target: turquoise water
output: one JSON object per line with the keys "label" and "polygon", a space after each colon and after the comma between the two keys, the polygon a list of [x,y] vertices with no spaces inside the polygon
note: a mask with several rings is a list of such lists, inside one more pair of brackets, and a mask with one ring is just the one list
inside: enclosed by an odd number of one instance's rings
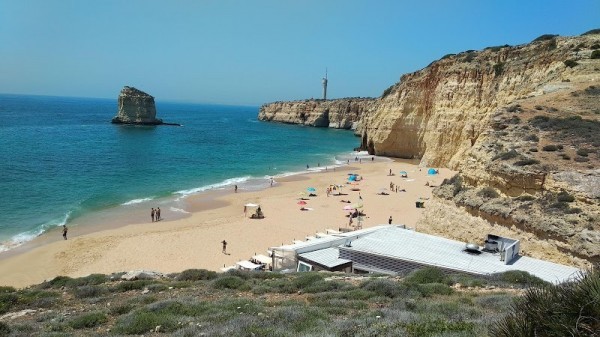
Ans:
{"label": "turquoise water", "polygon": [[157,102],[157,116],[167,122],[182,123],[183,127],[167,126],[149,127],[114,125],[109,122],[118,109],[116,100],[102,99],[13,95],[0,95],[0,251],[28,240],[57,225],[76,223],[78,218],[101,211],[119,210],[161,198],[179,198],[208,189],[230,188],[235,183],[242,189],[254,189],[266,187],[270,176],[284,175],[307,170],[306,166],[321,167],[345,160],[360,141],[349,131],[314,128],[257,121],[258,107],[234,106]]}

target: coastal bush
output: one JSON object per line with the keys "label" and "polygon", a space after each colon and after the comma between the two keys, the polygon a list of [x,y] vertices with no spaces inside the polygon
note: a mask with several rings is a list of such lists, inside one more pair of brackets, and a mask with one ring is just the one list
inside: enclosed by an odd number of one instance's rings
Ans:
{"label": "coastal bush", "polygon": [[75,329],[93,328],[107,321],[108,320],[106,314],[102,312],[90,312],[92,313],[87,313],[76,317],[69,321],[69,326]]}
{"label": "coastal bush", "polygon": [[589,162],[589,158],[585,157],[578,156],[577,158],[576,156],[574,160],[577,162]]}
{"label": "coastal bush", "polygon": [[563,63],[564,63],[566,67],[572,68],[578,65],[579,63],[574,60],[570,59],[563,61]]}
{"label": "coastal bush", "polygon": [[10,327],[7,323],[0,321],[0,336],[9,336],[11,332],[11,328]]}
{"label": "coastal bush", "polygon": [[150,280],[136,280],[132,281],[123,281],[117,284],[115,288],[113,289],[119,292],[124,292],[134,290],[139,290],[144,288],[148,285],[154,282]]}
{"label": "coastal bush", "polygon": [[552,144],[548,145],[543,146],[542,150],[547,152],[551,152],[559,150],[558,149],[558,147],[556,145]]}
{"label": "coastal bush", "polygon": [[515,166],[526,166],[538,164],[540,163],[539,160],[528,158],[524,158],[526,159],[519,160],[514,163]]}
{"label": "coastal bush", "polygon": [[570,156],[564,153],[561,154],[562,159],[566,160],[570,160],[571,158]]}
{"label": "coastal bush", "polygon": [[494,156],[492,160],[496,160],[498,159],[503,160],[507,160],[515,158],[520,154],[514,149],[509,150],[511,151],[504,152]]}
{"label": "coastal bush", "polygon": [[404,326],[408,336],[412,337],[431,336],[463,336],[458,333],[464,333],[470,336],[474,329],[474,323],[460,320],[461,321],[449,321],[442,319],[425,318],[409,323]]}
{"label": "coastal bush", "polygon": [[557,201],[562,202],[572,202],[576,199],[574,197],[567,192],[565,191],[561,191],[557,196]]}
{"label": "coastal bush", "polygon": [[73,290],[73,294],[78,297],[83,298],[97,297],[105,294],[109,291],[106,288],[97,286],[91,286],[85,285],[87,286],[82,286],[78,287]]}
{"label": "coastal bush", "polygon": [[545,41],[552,40],[560,35],[554,34],[544,34],[534,39],[532,42]]}
{"label": "coastal bush", "polygon": [[412,272],[404,278],[404,282],[414,284],[440,283],[448,283],[449,279],[448,277],[441,269],[433,267],[426,267]]}
{"label": "coastal bush", "polygon": [[293,279],[292,283],[294,287],[298,289],[302,289],[312,285],[318,282],[324,281],[323,280],[323,276],[320,274],[316,272],[307,272],[305,273],[298,273],[296,277]]}
{"label": "coastal bush", "polygon": [[212,280],[217,278],[217,273],[213,271],[209,271],[204,269],[188,269],[180,273],[176,278],[176,280],[183,281],[191,281],[208,280]]}
{"label": "coastal bush", "polygon": [[440,60],[443,60],[451,57],[456,55],[457,54],[449,53],[451,54],[447,54],[443,56]]}
{"label": "coastal bush", "polygon": [[135,306],[131,304],[120,304],[122,305],[117,305],[110,308],[110,312],[109,313],[114,316],[118,316],[129,313],[129,312],[135,308]]}
{"label": "coastal bush", "polygon": [[0,314],[3,314],[7,312],[14,306],[19,302],[19,298],[16,294],[12,293],[3,293],[5,294],[0,294]]}
{"label": "coastal bush", "polygon": [[493,188],[488,186],[483,188],[476,193],[477,196],[488,199],[492,199],[497,198],[500,196],[499,193]]}
{"label": "coastal bush", "polygon": [[427,283],[425,284],[419,284],[417,288],[420,293],[425,297],[429,297],[435,295],[449,295],[453,293],[453,289],[449,286],[445,284],[441,283]]}
{"label": "coastal bush", "polygon": [[517,197],[516,200],[521,201],[532,201],[536,199],[534,196],[528,194],[524,194]]}
{"label": "coastal bush", "polygon": [[395,85],[396,84],[394,84],[390,86],[384,90],[381,97],[384,98],[389,95],[392,91]]}
{"label": "coastal bush", "polygon": [[251,288],[246,284],[245,280],[242,279],[237,276],[226,276],[228,277],[223,277],[216,279],[213,283],[213,287],[219,289],[231,289],[248,290]]}
{"label": "coastal bush", "polygon": [[174,331],[177,327],[177,323],[176,318],[172,315],[140,310],[128,314],[119,318],[116,323],[113,329],[114,333],[128,334],[132,335],[137,334],[137,335],[146,333],[149,331],[154,330],[157,326],[161,326],[161,332],[169,332]]}
{"label": "coastal bush", "polygon": [[600,29],[594,29],[590,30],[580,35],[583,35],[581,36],[589,35],[600,34]]}
{"label": "coastal bush", "polygon": [[11,293],[16,292],[16,289],[14,287],[8,286],[0,286],[0,294],[5,293]]}
{"label": "coastal bush", "polygon": [[527,135],[524,139],[524,140],[529,141],[537,142],[539,141],[539,137],[538,136],[534,134],[529,134],[531,135]]}
{"label": "coastal bush", "polygon": [[532,153],[538,152],[538,149],[536,148],[531,148],[530,147],[529,152],[534,152]]}
{"label": "coastal bush", "polygon": [[489,50],[493,52],[497,52],[504,48],[509,47],[511,46],[507,44],[504,45],[500,46],[493,46],[484,48],[484,50]]}
{"label": "coastal bush", "polygon": [[53,289],[59,288],[66,287],[73,279],[67,276],[58,276],[53,279],[49,281],[44,282],[39,286],[42,288],[55,288]]}
{"label": "coastal bush", "polygon": [[585,157],[587,157],[590,152],[589,150],[585,149],[579,149],[576,151],[577,155]]}
{"label": "coastal bush", "polygon": [[595,268],[579,274],[575,280],[557,285],[550,285],[529,288],[523,296],[515,301],[506,317],[494,324],[490,330],[490,335],[499,337],[518,336],[597,336],[600,329],[600,275],[600,266],[595,266]]}
{"label": "coastal bush", "polygon": [[591,47],[590,45],[590,49],[594,50],[599,49],[600,49],[600,44],[598,43],[593,44]]}
{"label": "coastal bush", "polygon": [[404,294],[407,287],[395,281],[387,279],[375,279],[366,281],[361,284],[361,288],[365,290],[373,292],[376,296],[383,296],[389,298],[394,298]]}
{"label": "coastal bush", "polygon": [[494,63],[493,68],[495,76],[496,77],[500,76],[503,72],[504,68],[504,63],[500,62],[495,64]]}
{"label": "coastal bush", "polygon": [[600,50],[594,50],[591,54],[591,59],[600,59]]}
{"label": "coastal bush", "polygon": [[509,271],[493,275],[492,279],[502,282],[515,285],[528,286],[543,286],[549,283],[545,281],[536,276],[532,275],[527,272],[518,270]]}

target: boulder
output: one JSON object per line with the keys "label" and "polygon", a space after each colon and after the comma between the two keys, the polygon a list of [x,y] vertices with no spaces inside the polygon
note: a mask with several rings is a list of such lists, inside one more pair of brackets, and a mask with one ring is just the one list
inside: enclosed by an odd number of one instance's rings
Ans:
{"label": "boulder", "polygon": [[144,92],[133,87],[125,86],[121,91],[118,100],[118,110],[117,115],[112,119],[112,123],[119,124],[155,125],[163,124],[162,120],[156,118],[156,111],[154,97]]}

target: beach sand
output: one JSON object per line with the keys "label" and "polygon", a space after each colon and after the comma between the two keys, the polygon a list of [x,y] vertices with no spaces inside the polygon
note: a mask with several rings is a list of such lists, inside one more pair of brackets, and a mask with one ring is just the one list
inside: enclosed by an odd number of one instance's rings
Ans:
{"label": "beach sand", "polygon": [[[348,165],[325,171],[276,178],[273,187],[258,191],[227,191],[207,192],[189,199],[188,208],[193,211],[188,217],[169,220],[176,215],[164,209],[162,213],[164,220],[151,223],[149,214],[143,216],[147,219],[124,219],[121,227],[111,224],[110,228],[95,232],[74,226],[69,231],[69,240],[62,240],[60,232],[49,232],[43,236],[53,235],[53,240],[40,238],[28,248],[0,258],[0,285],[23,287],[49,280],[59,275],[79,277],[95,273],[109,273],[134,270],[150,270],[164,273],[179,272],[192,268],[202,268],[216,271],[257,254],[267,255],[267,248],[291,243],[330,229],[348,228],[348,211],[343,209],[346,205],[362,204],[365,215],[362,228],[386,224],[391,215],[395,224],[401,224],[426,232],[437,232],[435,228],[414,228],[424,215],[430,202],[432,187],[437,185],[455,173],[442,167],[437,175],[427,175],[427,168],[419,168],[416,161],[389,160],[385,158],[378,158],[374,161],[363,159],[362,163],[352,162]],[[243,215],[245,203],[259,204],[265,216],[262,220],[247,217],[255,210],[248,208],[248,216]],[[342,195],[326,196],[326,188],[331,184],[343,184]],[[346,184],[349,173],[358,173],[363,179],[356,185]],[[407,192],[389,191],[390,181]],[[317,197],[308,197],[307,187],[316,188]],[[302,211],[298,202],[301,197],[306,198],[306,211]],[[228,241],[227,254],[222,253],[222,240]],[[415,201],[424,201],[425,208],[415,208]],[[401,178],[399,171],[407,171],[408,178]],[[382,189],[388,189],[389,195],[378,195]],[[352,192],[351,185],[361,190]],[[388,176],[390,169],[395,175]],[[142,223],[125,225],[137,221]],[[349,204],[340,200],[350,200]]]}

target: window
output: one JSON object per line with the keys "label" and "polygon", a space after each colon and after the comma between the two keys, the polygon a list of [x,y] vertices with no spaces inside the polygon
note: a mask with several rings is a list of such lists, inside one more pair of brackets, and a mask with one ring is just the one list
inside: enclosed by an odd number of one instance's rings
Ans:
{"label": "window", "polygon": [[299,260],[297,268],[297,272],[307,272],[312,270],[313,268],[313,266],[307,263],[300,261]]}

